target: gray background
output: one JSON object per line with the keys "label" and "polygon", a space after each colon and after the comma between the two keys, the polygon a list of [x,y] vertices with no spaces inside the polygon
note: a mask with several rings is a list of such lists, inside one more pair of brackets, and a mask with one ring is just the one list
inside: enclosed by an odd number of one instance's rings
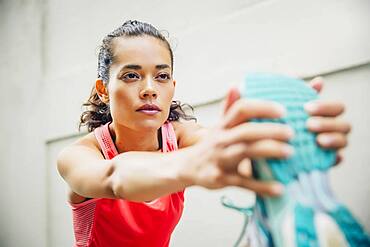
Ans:
{"label": "gray background", "polygon": [[[283,73],[307,79],[317,75],[324,75],[326,83],[322,98],[342,100],[348,108],[343,117],[351,122],[353,126],[343,164],[331,171],[332,184],[339,199],[347,204],[370,231],[370,149],[368,144],[370,137],[369,93],[370,89],[370,0],[334,0],[320,1],[274,0],[194,1],[154,0],[150,1],[38,0],[0,0],[0,90],[1,94],[0,149],[0,246],[70,246],[73,238],[70,212],[65,199],[65,185],[56,172],[55,158],[60,149],[78,137],[77,127],[82,103],[88,96],[96,75],[97,48],[103,36],[128,19],[137,19],[150,22],[157,27],[168,31],[175,55],[175,75],[177,86],[175,98],[196,106],[196,114],[201,124],[209,126],[217,122],[220,116],[220,101],[227,88],[240,82],[247,71],[266,71]],[[253,204],[253,193],[233,188],[216,191],[208,191],[201,188],[189,188],[186,193],[186,208],[182,219],[173,236],[171,246],[231,246],[236,239],[242,224],[242,216],[221,206],[219,202],[220,195],[227,194],[241,205]]]}

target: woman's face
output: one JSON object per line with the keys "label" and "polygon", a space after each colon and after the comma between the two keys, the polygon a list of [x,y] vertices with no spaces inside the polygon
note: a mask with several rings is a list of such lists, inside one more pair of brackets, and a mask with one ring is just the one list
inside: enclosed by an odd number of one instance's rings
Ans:
{"label": "woman's face", "polygon": [[110,80],[108,85],[109,101],[112,118],[116,125],[123,125],[131,129],[138,130],[157,130],[167,120],[175,88],[175,82],[172,77],[172,73],[170,52],[164,42],[154,37],[144,35],[135,37],[121,37],[113,39],[113,63],[110,68]]}

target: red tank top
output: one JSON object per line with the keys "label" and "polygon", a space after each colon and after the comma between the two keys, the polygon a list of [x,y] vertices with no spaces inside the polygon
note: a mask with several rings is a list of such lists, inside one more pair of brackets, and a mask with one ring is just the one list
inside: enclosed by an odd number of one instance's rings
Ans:
{"label": "red tank top", "polygon": [[[120,199],[114,199],[96,198],[77,204],[71,204],[72,210],[75,239],[74,247],[118,247],[122,246],[129,247],[165,247],[169,245],[171,235],[181,216],[183,210],[184,192],[183,191],[162,197],[147,203],[145,202],[141,203]],[[109,123],[94,130],[94,132],[104,155],[106,159],[111,159],[118,153],[110,134]],[[167,122],[161,127],[162,139],[162,152],[170,152],[178,149],[177,145],[176,136],[171,123]]]}

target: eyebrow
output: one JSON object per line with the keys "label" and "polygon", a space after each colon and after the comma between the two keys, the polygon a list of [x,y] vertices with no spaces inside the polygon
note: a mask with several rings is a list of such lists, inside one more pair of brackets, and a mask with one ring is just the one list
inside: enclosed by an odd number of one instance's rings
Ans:
{"label": "eyebrow", "polygon": [[169,68],[171,67],[167,64],[158,64],[160,65],[156,65],[156,69],[162,69]]}
{"label": "eyebrow", "polygon": [[133,64],[127,64],[129,65],[125,65],[124,68],[123,66],[121,70],[128,69],[139,70],[143,68],[139,65]]}
{"label": "eyebrow", "polygon": [[[142,69],[142,66],[135,64],[130,64],[123,66],[121,70],[128,69],[138,70]],[[156,65],[155,68],[159,70],[162,69],[169,68],[171,67],[167,64],[158,64],[160,65]]]}

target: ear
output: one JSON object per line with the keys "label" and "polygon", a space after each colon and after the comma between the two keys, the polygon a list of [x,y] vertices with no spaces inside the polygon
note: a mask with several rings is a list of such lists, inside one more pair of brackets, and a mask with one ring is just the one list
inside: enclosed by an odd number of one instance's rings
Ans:
{"label": "ear", "polygon": [[173,80],[173,84],[175,88],[176,85],[176,80]]}
{"label": "ear", "polygon": [[101,79],[97,79],[95,84],[95,88],[97,93],[99,97],[102,102],[107,103],[109,102],[109,96],[107,87],[104,84],[103,80]]}

